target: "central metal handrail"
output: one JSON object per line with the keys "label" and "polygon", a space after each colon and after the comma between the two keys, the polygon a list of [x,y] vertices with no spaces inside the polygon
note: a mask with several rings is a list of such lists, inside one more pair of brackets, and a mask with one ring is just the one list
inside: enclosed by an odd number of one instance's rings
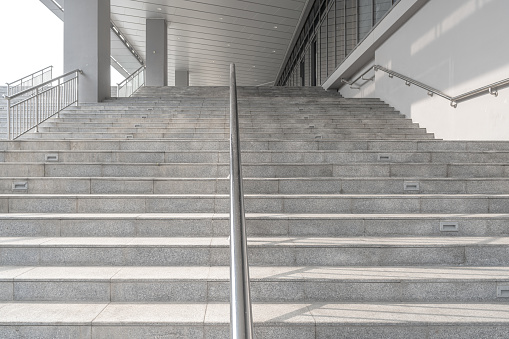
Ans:
{"label": "central metal handrail", "polygon": [[39,124],[60,112],[71,105],[78,103],[78,81],[79,75],[84,73],[80,70],[74,70],[51,80],[42,83],[34,87],[22,91],[14,95],[4,97],[7,99],[7,139],[11,140],[15,139],[34,128],[38,131]]}
{"label": "central metal handrail", "polygon": [[28,75],[9,83],[6,83],[7,87],[7,92],[6,96],[12,96],[24,90],[25,89],[33,87],[45,81],[45,79],[52,79],[52,72],[53,66],[49,66]]}
{"label": "central metal handrail", "polygon": [[235,65],[231,63],[230,68],[230,226],[231,230],[230,241],[230,282],[231,286],[230,301],[230,333],[232,339],[253,339],[253,332],[251,302],[250,293],[249,271],[247,251],[247,239],[245,221],[240,148],[237,95]]}

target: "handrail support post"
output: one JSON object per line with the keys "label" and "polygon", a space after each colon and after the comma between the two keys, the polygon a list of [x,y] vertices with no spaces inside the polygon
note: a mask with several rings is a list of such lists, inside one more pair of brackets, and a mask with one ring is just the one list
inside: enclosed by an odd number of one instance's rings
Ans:
{"label": "handrail support post", "polygon": [[39,131],[40,114],[39,99],[39,90],[37,87],[36,92],[36,127],[35,125],[36,129],[35,132],[38,133]]}
{"label": "handrail support post", "polygon": [[12,140],[11,137],[11,100],[8,96],[7,101],[7,140]]}

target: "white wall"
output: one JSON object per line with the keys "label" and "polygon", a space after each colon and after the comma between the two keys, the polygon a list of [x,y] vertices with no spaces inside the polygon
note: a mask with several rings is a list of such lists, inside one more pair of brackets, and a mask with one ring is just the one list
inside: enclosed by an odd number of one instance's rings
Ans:
{"label": "white wall", "polygon": [[[509,77],[509,44],[506,36],[509,31],[509,0],[431,0],[375,51],[375,63],[431,86],[451,96],[455,96],[474,89]],[[429,97],[425,91],[414,86],[409,87],[401,80],[395,78],[391,79],[382,71],[376,72],[375,95],[388,103],[440,138],[451,140],[509,140],[509,87],[500,90],[498,97],[486,95],[460,103],[456,109],[452,108],[447,100],[437,97]],[[350,89],[343,86],[340,92],[347,97],[352,96]],[[357,96],[364,96],[363,91],[358,92]]]}

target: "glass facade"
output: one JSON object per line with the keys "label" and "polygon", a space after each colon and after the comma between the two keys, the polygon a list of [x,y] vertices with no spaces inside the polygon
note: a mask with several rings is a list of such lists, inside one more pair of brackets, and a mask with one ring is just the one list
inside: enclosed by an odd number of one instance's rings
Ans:
{"label": "glass facade", "polygon": [[326,80],[357,45],[383,17],[398,0],[315,0],[286,64],[280,77],[275,84],[279,86],[315,86],[323,84]]}

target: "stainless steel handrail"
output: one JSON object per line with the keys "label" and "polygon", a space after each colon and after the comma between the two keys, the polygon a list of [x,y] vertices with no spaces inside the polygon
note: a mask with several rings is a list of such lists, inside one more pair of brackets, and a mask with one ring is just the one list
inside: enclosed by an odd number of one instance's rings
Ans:
{"label": "stainless steel handrail", "polygon": [[[49,73],[49,78],[52,79],[52,72],[53,66],[49,66],[42,69],[25,76],[10,83],[6,83],[7,87],[7,95],[10,96],[19,92],[14,93],[12,90],[14,88],[20,87],[21,90],[23,87],[31,87],[35,86],[34,84],[34,80],[37,80],[37,76],[41,76],[41,82],[44,82],[45,73]],[[24,83],[27,83],[26,86],[24,86]]]}
{"label": "stainless steel handrail", "polygon": [[[351,81],[347,81],[347,80],[342,78],[341,81],[343,83],[350,85],[350,88],[355,89],[359,89],[367,83],[371,81],[374,81],[375,77],[375,75],[374,75],[370,78],[364,78],[365,75],[374,69],[374,67],[371,67],[368,69],[358,77],[355,79]],[[361,84],[357,87],[354,87],[354,84],[361,79],[365,81],[365,82]]]}
{"label": "stainless steel handrail", "polygon": [[230,241],[230,282],[231,286],[230,297],[230,333],[232,339],[253,339],[252,311],[251,306],[249,272],[247,249],[247,240],[245,222],[242,176],[238,114],[237,95],[235,65],[231,63],[230,68],[230,226],[231,230]]}
{"label": "stainless steel handrail", "polygon": [[453,97],[446,94],[430,86],[424,84],[420,82],[396,72],[385,68],[378,65],[373,66],[375,71],[380,70],[388,74],[391,78],[395,76],[405,81],[406,85],[410,86],[412,84],[417,86],[428,91],[428,95],[432,96],[435,94],[449,101],[451,106],[455,108],[457,107],[458,103],[469,99],[476,96],[483,94],[490,94],[498,97],[498,88],[503,87],[509,85],[509,78],[479,88]]}
{"label": "stainless steel handrail", "polygon": [[[78,99],[79,75],[84,73],[77,69],[33,87],[10,96],[4,96],[7,100],[7,139],[12,140],[17,138],[35,127],[37,133],[38,132],[39,124],[73,104],[78,104]],[[13,103],[13,99],[19,99]],[[56,86],[52,84],[56,82]]]}
{"label": "stainless steel handrail", "polygon": [[28,89],[11,96],[5,96],[6,99],[11,99],[11,100],[19,96],[21,96],[28,93],[52,83],[53,82],[64,78],[77,73],[83,74],[83,70],[76,69],[58,77],[47,81]]}
{"label": "stainless steel handrail", "polygon": [[[133,73],[121,82],[117,84],[117,97],[126,96],[130,96],[138,89],[142,86],[145,85],[145,74],[144,72],[146,67],[147,66],[143,65]],[[136,86],[132,86],[130,91],[126,91],[125,95],[121,95],[122,93],[121,92],[123,88],[128,88],[128,84],[133,83],[137,80]],[[142,78],[140,82],[140,80],[140,73]]]}

